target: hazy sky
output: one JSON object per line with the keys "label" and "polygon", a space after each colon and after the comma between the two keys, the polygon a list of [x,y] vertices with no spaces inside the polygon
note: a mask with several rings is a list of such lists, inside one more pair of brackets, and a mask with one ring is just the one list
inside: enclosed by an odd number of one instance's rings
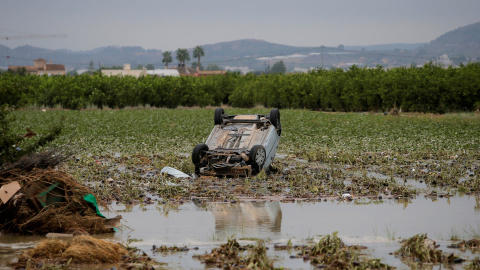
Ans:
{"label": "hazy sky", "polygon": [[376,44],[429,42],[446,32],[480,21],[480,0],[244,0],[240,1],[222,0],[129,0],[84,0],[80,1],[58,0],[0,0],[0,36],[67,34],[65,38],[0,40],[0,44],[13,48],[22,45],[30,45],[52,49],[88,50],[108,45],[129,46],[140,46],[146,49],[172,50],[241,39],[260,39],[270,42],[298,46],[372,45]]}

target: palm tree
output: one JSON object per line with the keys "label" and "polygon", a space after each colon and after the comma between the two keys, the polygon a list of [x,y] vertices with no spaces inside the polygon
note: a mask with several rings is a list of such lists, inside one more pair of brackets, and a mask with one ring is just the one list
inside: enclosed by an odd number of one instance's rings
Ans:
{"label": "palm tree", "polygon": [[200,58],[204,56],[205,56],[205,54],[204,49],[200,46],[196,46],[193,51],[193,57],[197,58],[198,60],[197,64],[197,68],[201,69]]}
{"label": "palm tree", "polygon": [[168,69],[168,65],[171,61],[172,63],[172,58],[171,53],[170,51],[166,51],[162,54],[163,56],[163,60],[161,61],[165,63],[165,69]]}
{"label": "palm tree", "polygon": [[176,52],[176,58],[180,63],[182,67],[185,67],[185,61],[191,60],[187,49],[183,49],[179,48]]}

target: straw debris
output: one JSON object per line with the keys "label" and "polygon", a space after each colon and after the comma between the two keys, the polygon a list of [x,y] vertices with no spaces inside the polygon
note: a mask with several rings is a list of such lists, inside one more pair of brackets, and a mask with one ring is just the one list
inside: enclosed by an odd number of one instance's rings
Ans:
{"label": "straw debris", "polygon": [[121,244],[82,235],[75,237],[70,241],[51,239],[45,240],[41,242],[34,248],[26,251],[21,254],[17,263],[12,264],[13,267],[18,268],[38,269],[49,266],[66,266],[92,264],[114,264],[121,269],[129,269],[133,267],[137,269],[152,269],[151,264],[155,263],[153,260],[144,254],[139,256],[136,249],[130,249]]}

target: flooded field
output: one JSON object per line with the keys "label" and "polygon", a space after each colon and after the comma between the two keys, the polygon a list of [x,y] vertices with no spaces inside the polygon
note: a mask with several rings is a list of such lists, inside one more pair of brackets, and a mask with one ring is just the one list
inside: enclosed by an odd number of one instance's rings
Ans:
{"label": "flooded field", "polygon": [[[341,239],[348,245],[358,244],[366,246],[369,255],[399,269],[409,268],[396,256],[390,254],[399,248],[399,239],[410,237],[420,232],[425,233],[440,244],[440,248],[447,252],[454,252],[465,258],[473,257],[472,253],[446,248],[455,237],[468,239],[478,237],[480,232],[480,209],[478,205],[478,196],[461,196],[435,200],[423,198],[417,198],[407,205],[397,200],[372,201],[367,199],[361,199],[352,201],[302,202],[283,203],[278,201],[271,201],[232,203],[209,203],[200,205],[191,203],[174,206],[159,204],[129,206],[121,204],[113,204],[111,209],[123,217],[126,225],[111,238],[116,241],[125,242],[132,240],[132,245],[144,250],[147,254],[160,262],[168,263],[167,268],[184,269],[196,269],[204,267],[193,255],[207,252],[230,239],[235,238],[241,243],[254,243],[258,239],[266,240],[270,256],[275,259],[274,266],[295,269],[311,269],[310,262],[289,257],[296,252],[275,251],[274,245],[286,245],[290,240],[295,246],[318,240],[323,235],[338,231]],[[28,247],[39,241],[41,237],[14,237],[7,235],[0,236],[2,262],[14,260],[13,251]],[[152,252],[152,246],[185,247],[189,250],[177,252]]]}
{"label": "flooded field", "polygon": [[[107,217],[123,216],[122,225],[115,234],[97,236],[138,248],[160,263],[157,268],[178,269],[219,268],[203,263],[199,258],[233,239],[243,246],[257,246],[260,240],[265,244],[267,257],[273,261],[273,266],[294,269],[310,269],[326,266],[308,258],[301,246],[313,246],[329,235],[337,236],[348,246],[359,247],[362,258],[378,259],[384,264],[401,269],[419,268],[436,269],[446,268],[463,269],[471,266],[479,255],[478,248],[459,249],[456,245],[463,240],[480,239],[480,179],[478,175],[480,164],[480,119],[477,115],[417,116],[413,115],[396,117],[362,114],[330,114],[315,112],[287,110],[282,115],[283,132],[271,175],[261,173],[254,177],[236,178],[194,177],[190,153],[196,143],[203,142],[213,124],[213,119],[204,120],[212,111],[207,109],[192,110],[159,110],[64,113],[71,118],[63,142],[74,142],[71,149],[79,149],[74,158],[61,167],[81,183],[90,188],[95,196],[108,204],[111,210],[101,209]],[[401,241],[424,233],[446,254],[453,253],[462,260],[442,265],[408,261],[397,252],[401,247]],[[20,252],[34,245],[45,237],[0,234],[0,269],[9,269],[7,263],[15,260]],[[160,172],[164,167],[172,167],[188,174],[188,178],[177,178]],[[19,112],[20,122],[35,119],[39,116]],[[135,129],[134,119],[143,125]],[[142,124],[147,115],[149,127]],[[99,265],[98,270],[112,267]]]}

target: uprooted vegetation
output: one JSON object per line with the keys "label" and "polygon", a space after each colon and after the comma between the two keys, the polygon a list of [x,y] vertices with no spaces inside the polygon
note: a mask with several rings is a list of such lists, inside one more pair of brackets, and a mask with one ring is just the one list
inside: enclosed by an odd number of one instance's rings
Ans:
{"label": "uprooted vegetation", "polygon": [[137,249],[122,245],[122,244],[100,239],[97,239],[90,236],[75,236],[71,241],[52,239],[48,239],[41,242],[32,249],[27,250],[22,253],[17,262],[11,265],[17,269],[66,269],[80,265],[93,265],[97,268],[99,264],[114,265],[120,269],[153,269],[153,265],[157,263]]}
{"label": "uprooted vegetation", "polygon": [[[242,246],[234,239],[229,239],[227,243],[223,244],[218,248],[214,248],[211,252],[201,255],[195,255],[194,258],[211,267],[216,267],[226,269],[274,269],[273,264],[273,260],[269,259],[266,254],[266,250],[267,250],[263,241],[259,241],[256,246],[250,245]],[[248,255],[243,255],[244,251],[248,251]]]}
{"label": "uprooted vegetation", "polygon": [[[0,205],[1,220],[0,221],[0,230],[11,233],[34,234],[46,234],[50,232],[63,233],[86,234],[111,233],[114,229],[105,226],[105,218],[98,215],[95,205],[88,201],[89,197],[93,196],[88,188],[80,184],[67,173],[50,169],[34,169],[28,172],[16,169],[7,171],[0,175],[0,184],[5,185],[15,182],[21,187],[11,199],[7,203]],[[106,207],[101,201],[100,202],[102,206]]]}
{"label": "uprooted vegetation", "polygon": [[380,259],[372,259],[367,257],[362,251],[368,248],[367,247],[355,245],[348,246],[337,236],[338,232],[333,232],[332,234],[323,236],[318,242],[311,245],[295,246],[291,245],[281,246],[275,246],[275,250],[295,250],[298,254],[290,258],[301,258],[305,261],[310,261],[311,264],[318,268],[333,269],[394,269],[390,266],[388,264],[382,263]]}
{"label": "uprooted vegetation", "polygon": [[401,241],[401,247],[394,253],[401,257],[402,261],[408,265],[413,266],[418,264],[429,263],[437,264],[441,263],[446,265],[454,263],[461,263],[465,260],[452,253],[449,254],[437,248],[439,247],[434,240],[428,238],[426,234],[417,234],[417,235]]}
{"label": "uprooted vegetation", "polygon": [[477,239],[463,240],[461,242],[453,244],[451,247],[454,248],[459,248],[461,251],[470,250],[475,253],[480,253],[480,238],[475,238]]}
{"label": "uprooted vegetation", "polygon": [[[383,263],[378,259],[370,259],[360,251],[365,247],[345,245],[341,239],[337,236],[337,231],[330,235],[326,235],[313,245],[297,246],[288,245],[284,246],[275,245],[275,250],[295,250],[298,254],[290,256],[291,259],[301,258],[305,261],[309,261],[314,266],[318,268],[333,269],[393,269],[393,267]],[[259,240],[256,245],[250,245],[242,246],[234,239],[229,239],[226,244],[222,244],[219,248],[215,248],[209,253],[193,256],[210,267],[217,267],[225,269],[274,269],[274,264],[275,260],[269,259],[266,253],[267,249],[263,240]]]}

